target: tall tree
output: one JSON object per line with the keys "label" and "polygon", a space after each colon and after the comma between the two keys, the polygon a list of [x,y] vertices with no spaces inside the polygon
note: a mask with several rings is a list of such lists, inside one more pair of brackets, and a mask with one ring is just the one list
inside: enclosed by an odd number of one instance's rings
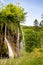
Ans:
{"label": "tall tree", "polygon": [[34,26],[36,27],[34,27],[37,32],[38,28],[38,20],[36,18],[34,21]]}
{"label": "tall tree", "polygon": [[34,26],[38,26],[38,20],[36,18],[34,21]]}

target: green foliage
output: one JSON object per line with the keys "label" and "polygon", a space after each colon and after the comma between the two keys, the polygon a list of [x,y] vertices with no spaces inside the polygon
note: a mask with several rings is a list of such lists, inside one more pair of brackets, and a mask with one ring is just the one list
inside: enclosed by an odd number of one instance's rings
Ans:
{"label": "green foliage", "polygon": [[39,32],[35,32],[35,31],[31,29],[27,29],[24,31],[25,35],[24,38],[25,36],[25,48],[27,52],[29,52],[34,51],[32,50],[36,47],[41,47],[40,40],[41,40],[40,37],[40,33]]}
{"label": "green foliage", "polygon": [[0,13],[0,24],[3,23],[5,23],[6,19],[5,13],[4,15],[1,11]]}
{"label": "green foliage", "polygon": [[35,29],[34,31],[34,26],[22,26],[24,31],[25,43],[25,47],[26,51],[29,51],[27,52],[31,51],[35,50],[33,49],[37,47],[38,49],[38,47],[41,48],[42,53],[43,51],[43,31],[42,27],[38,27],[38,28],[37,32]]}
{"label": "green foliage", "polygon": [[[8,4],[4,9],[2,7],[2,10],[0,12],[0,23],[5,23],[6,24],[7,23],[9,27],[11,27],[9,25],[11,23],[13,23],[15,26],[17,30],[18,26],[20,29],[20,22],[24,22],[26,15],[25,11],[23,10],[25,9],[20,6],[15,5],[11,4]],[[9,23],[9,24],[8,24],[8,23]]]}
{"label": "green foliage", "polygon": [[25,20],[25,14],[27,13],[25,13],[23,8],[21,6],[17,6],[12,4],[8,4],[5,8],[6,9],[2,9],[1,13],[6,16],[6,21],[4,20],[6,22],[13,22],[17,24],[17,26],[19,22],[20,24],[20,22]]}

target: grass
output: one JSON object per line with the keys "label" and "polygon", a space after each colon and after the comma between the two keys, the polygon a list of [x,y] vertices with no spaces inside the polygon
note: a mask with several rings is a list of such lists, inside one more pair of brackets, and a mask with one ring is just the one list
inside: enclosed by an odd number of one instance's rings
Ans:
{"label": "grass", "polygon": [[24,52],[24,51],[20,54],[23,55],[19,58],[18,58],[10,59],[12,58],[8,59],[0,59],[0,65],[43,65],[43,53],[41,51],[40,53],[38,49],[35,49],[34,52],[30,53]]}

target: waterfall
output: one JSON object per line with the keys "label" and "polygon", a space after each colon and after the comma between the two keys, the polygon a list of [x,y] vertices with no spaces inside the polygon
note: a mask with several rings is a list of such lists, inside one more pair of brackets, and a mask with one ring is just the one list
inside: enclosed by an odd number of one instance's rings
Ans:
{"label": "waterfall", "polygon": [[17,40],[17,54],[19,57],[19,50],[20,52],[19,45],[19,36],[20,38],[19,27],[18,29]]}
{"label": "waterfall", "polygon": [[17,44],[19,44],[19,36],[20,38],[19,34],[20,36],[19,32],[19,28],[18,29],[17,41]]}
{"label": "waterfall", "polygon": [[9,53],[9,57],[12,58],[14,57],[14,54],[9,42],[8,41],[5,36],[5,40],[7,44]]}
{"label": "waterfall", "polygon": [[5,25],[5,38],[6,36],[6,31],[7,27],[6,29],[7,25]]}
{"label": "waterfall", "polygon": [[7,27],[6,29],[7,25],[6,24],[5,29],[5,41],[7,44],[9,53],[9,57],[12,58],[14,57],[14,54],[9,42],[6,37],[6,31]]}
{"label": "waterfall", "polygon": [[[20,34],[19,28],[18,27],[18,31],[17,40],[17,54],[20,55],[20,51],[24,50],[25,49],[25,45],[24,34],[23,29],[21,27],[22,35],[22,40],[23,41],[19,42]],[[19,47],[20,45],[20,49]]]}
{"label": "waterfall", "polygon": [[25,50],[25,44],[24,33],[22,28],[21,26],[22,36],[22,40],[20,44],[22,45],[20,45],[21,47],[21,52],[24,48]]}

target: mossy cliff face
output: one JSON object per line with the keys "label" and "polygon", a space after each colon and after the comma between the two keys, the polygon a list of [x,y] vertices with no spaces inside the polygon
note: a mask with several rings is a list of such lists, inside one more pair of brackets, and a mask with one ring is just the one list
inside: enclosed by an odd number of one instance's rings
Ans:
{"label": "mossy cliff face", "polygon": [[[7,23],[6,33],[6,37],[8,40],[9,41],[13,44],[15,45],[15,47],[14,51],[17,53],[16,47],[18,46],[16,46],[17,42],[17,38],[18,30],[16,29],[18,29],[16,25],[12,23],[8,24]],[[8,48],[4,41],[5,41],[4,37],[5,39],[5,24],[0,24],[0,57],[3,56],[4,57],[8,57]],[[22,33],[20,27],[19,30],[19,50],[20,48],[20,44],[22,37]]]}
{"label": "mossy cliff face", "polygon": [[[24,12],[24,8],[23,8],[20,6],[15,5],[11,4],[9,4],[3,8],[2,9],[0,12],[0,18],[1,30],[0,31],[3,33],[0,33],[0,34],[4,34],[1,36],[3,39],[5,38],[5,33],[6,35],[7,40],[11,43],[12,49],[19,55],[20,44],[22,37],[22,35],[20,27],[20,22],[24,22],[25,21],[25,17],[26,13]],[[2,40],[3,41],[2,45],[4,42],[4,40]],[[6,28],[6,32],[5,31]],[[0,44],[1,44],[1,43],[0,42]],[[14,45],[13,46],[13,44],[14,44]],[[14,48],[15,48],[15,49],[14,50]]]}

